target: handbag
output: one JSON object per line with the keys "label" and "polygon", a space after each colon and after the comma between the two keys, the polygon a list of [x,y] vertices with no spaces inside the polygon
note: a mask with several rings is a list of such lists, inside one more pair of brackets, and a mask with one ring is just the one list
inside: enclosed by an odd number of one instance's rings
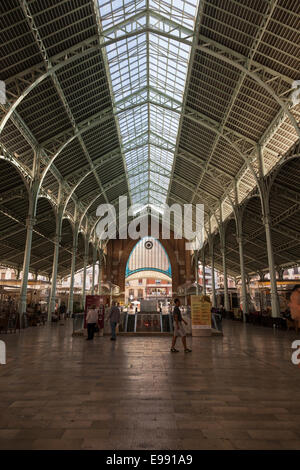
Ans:
{"label": "handbag", "polygon": [[99,331],[99,327],[97,326],[95,326],[94,331],[96,333],[100,332]]}

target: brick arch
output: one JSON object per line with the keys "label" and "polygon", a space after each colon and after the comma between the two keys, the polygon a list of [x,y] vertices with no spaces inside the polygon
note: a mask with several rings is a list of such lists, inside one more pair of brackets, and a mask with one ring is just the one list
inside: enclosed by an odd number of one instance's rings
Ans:
{"label": "brick arch", "polygon": [[[118,284],[120,287],[121,291],[125,291],[125,275],[126,265],[131,252],[135,246],[141,239],[136,240],[128,239],[126,245],[122,251],[122,253],[119,264],[118,280]],[[158,239],[166,251],[170,261],[172,273],[172,289],[177,290],[179,279],[179,273],[177,260],[173,249],[170,244],[168,240],[162,239]]]}
{"label": "brick arch", "polygon": [[[186,241],[184,238],[175,240],[173,231],[170,232],[170,239],[163,239],[162,237],[161,226],[160,228],[160,236],[157,238],[165,249],[170,261],[172,272],[172,288],[173,292],[177,291],[179,286],[187,282],[194,282],[194,270],[191,269],[191,252],[185,249]],[[130,254],[135,245],[139,242],[140,239],[135,240],[129,239],[115,239],[109,241],[106,247],[106,263],[103,269],[103,281],[110,281],[119,286],[121,291],[125,291],[125,276],[126,264]]]}

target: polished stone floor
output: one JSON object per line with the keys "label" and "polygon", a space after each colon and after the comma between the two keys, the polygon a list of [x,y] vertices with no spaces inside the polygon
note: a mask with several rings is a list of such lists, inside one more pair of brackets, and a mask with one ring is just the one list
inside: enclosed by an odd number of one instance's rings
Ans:
{"label": "polished stone floor", "polygon": [[224,320],[224,337],[188,338],[193,350],[192,354],[184,354],[180,343],[181,352],[173,355],[169,351],[171,337],[119,337],[115,343],[107,337],[98,337],[91,343],[80,337],[72,337],[71,319],[64,326],[52,325],[27,329],[19,335],[0,335],[0,339],[7,341],[8,364],[0,367],[0,449],[261,449],[300,449],[300,368],[291,363],[291,343],[296,337],[296,332],[286,332]]}

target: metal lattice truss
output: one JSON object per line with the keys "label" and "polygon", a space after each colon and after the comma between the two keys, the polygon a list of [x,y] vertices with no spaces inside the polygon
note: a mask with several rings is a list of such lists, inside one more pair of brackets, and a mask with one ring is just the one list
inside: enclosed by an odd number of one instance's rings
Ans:
{"label": "metal lattice truss", "polygon": [[[37,177],[40,188],[32,248],[31,270],[50,275],[52,266],[55,220],[60,207],[64,214],[59,265],[59,275],[69,274],[72,250],[73,226],[78,223],[81,231],[89,237],[97,222],[96,209],[101,202],[117,204],[118,196],[127,195],[130,202],[145,206],[178,203],[205,204],[206,230],[214,231],[217,248],[219,228],[226,222],[229,240],[235,229],[230,218],[236,205],[243,204],[248,207],[245,251],[247,272],[254,272],[256,259],[260,270],[267,269],[265,242],[261,228],[261,209],[258,202],[249,213],[248,200],[262,180],[273,171],[277,174],[271,192],[273,224],[272,231],[277,266],[295,264],[300,260],[298,232],[286,222],[298,220],[299,162],[297,158],[280,167],[284,160],[297,153],[300,113],[293,87],[299,78],[299,2],[295,0],[225,0],[171,0],[56,0],[7,0],[1,4],[1,78],[6,84],[7,102],[1,105],[0,139],[1,145],[0,262],[20,270],[22,264],[30,191]],[[229,274],[239,274],[238,249],[232,237],[228,251]],[[82,267],[84,244],[79,243],[78,269]],[[290,164],[294,173],[288,177],[280,179]]]}
{"label": "metal lattice truss", "polygon": [[99,2],[103,38],[105,42],[120,40],[105,47],[111,79],[115,110],[117,114],[124,151],[132,202],[141,206],[150,205],[161,205],[165,203],[174,159],[174,154],[180,118],[188,64],[194,30],[197,2],[185,0],[178,2],[163,2],[152,0],[139,0],[125,2],[107,1]]}

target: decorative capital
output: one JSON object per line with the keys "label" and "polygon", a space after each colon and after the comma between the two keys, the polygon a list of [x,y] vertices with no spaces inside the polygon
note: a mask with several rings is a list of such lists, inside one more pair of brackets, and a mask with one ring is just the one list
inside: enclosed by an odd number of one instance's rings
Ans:
{"label": "decorative capital", "polygon": [[269,213],[262,216],[262,221],[264,225],[271,224],[271,216]]}
{"label": "decorative capital", "polygon": [[26,220],[26,227],[28,228],[32,228],[36,223],[36,218],[31,216],[28,216]]}
{"label": "decorative capital", "polygon": [[54,241],[56,244],[60,244],[62,238],[61,235],[55,235],[54,237]]}
{"label": "decorative capital", "polygon": [[236,237],[238,243],[241,244],[242,244],[243,241],[242,236],[238,235]]}

